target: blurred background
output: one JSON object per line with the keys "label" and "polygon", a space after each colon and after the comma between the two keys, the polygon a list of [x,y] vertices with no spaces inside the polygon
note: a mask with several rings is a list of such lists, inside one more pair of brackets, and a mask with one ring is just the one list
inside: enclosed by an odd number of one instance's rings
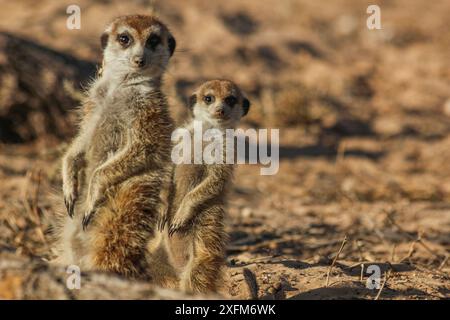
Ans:
{"label": "blurred background", "polygon": [[[446,0],[387,0],[383,1],[343,0],[316,1],[308,0],[148,1],[88,0],[66,1],[0,0],[0,184],[0,257],[5,261],[51,256],[46,235],[47,217],[55,205],[47,191],[60,186],[59,159],[77,128],[75,110],[79,99],[101,60],[100,35],[108,22],[116,16],[154,11],[169,25],[177,40],[177,49],[166,75],[164,86],[174,118],[181,121],[186,114],[186,99],[193,88],[206,79],[227,78],[235,80],[244,90],[253,104],[242,124],[244,128],[280,128],[280,170],[276,176],[260,176],[258,165],[240,165],[237,169],[234,188],[230,199],[228,229],[230,236],[226,270],[227,278],[222,294],[236,298],[315,299],[345,298],[426,299],[449,298],[450,188],[450,2]],[[40,285],[25,290],[24,272],[0,263],[0,298],[68,298]],[[367,265],[380,265],[385,284],[381,291],[366,289]],[[77,4],[81,10],[81,30],[66,29],[67,6]],[[381,10],[381,30],[369,30],[366,25],[368,5],[377,4]]]}

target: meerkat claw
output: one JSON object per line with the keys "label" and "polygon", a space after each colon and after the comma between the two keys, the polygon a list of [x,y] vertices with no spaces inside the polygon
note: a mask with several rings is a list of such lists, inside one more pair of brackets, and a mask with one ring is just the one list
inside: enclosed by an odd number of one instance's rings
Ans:
{"label": "meerkat claw", "polygon": [[94,211],[92,211],[84,215],[82,222],[83,230],[84,231],[86,231],[87,227],[89,224],[92,218]]}
{"label": "meerkat claw", "polygon": [[163,217],[159,219],[158,224],[158,229],[159,231],[163,231],[168,221],[167,222],[167,217]]}
{"label": "meerkat claw", "polygon": [[67,210],[68,214],[70,218],[73,218],[74,213],[75,201],[64,199],[65,206]]}
{"label": "meerkat claw", "polygon": [[66,208],[67,212],[69,215],[70,217],[70,213],[69,206],[70,206],[67,199],[65,197],[64,200],[64,204]]}
{"label": "meerkat claw", "polygon": [[171,237],[177,232],[179,232],[182,226],[181,224],[174,224],[176,225],[171,225],[169,229],[169,236]]}
{"label": "meerkat claw", "polygon": [[169,227],[169,236],[172,237],[174,233],[175,233],[177,229],[176,227],[172,225],[172,226]]}

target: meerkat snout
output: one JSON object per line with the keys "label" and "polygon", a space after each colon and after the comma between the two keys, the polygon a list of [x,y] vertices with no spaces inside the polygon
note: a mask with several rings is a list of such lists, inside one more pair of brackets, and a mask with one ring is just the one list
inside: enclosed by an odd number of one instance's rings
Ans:
{"label": "meerkat snout", "polygon": [[135,15],[120,17],[113,21],[106,29],[101,38],[101,44],[104,51],[103,69],[114,70],[115,73],[123,73],[127,74],[134,73],[156,77],[161,76],[174,52],[176,45],[175,39],[167,27],[153,16]]}
{"label": "meerkat snout", "polygon": [[145,56],[135,56],[132,58],[132,62],[136,67],[141,68],[145,66],[146,62]]}
{"label": "meerkat snout", "polygon": [[225,117],[225,108],[224,106],[220,106],[215,110],[214,114],[217,118],[221,118]]}
{"label": "meerkat snout", "polygon": [[189,98],[189,105],[195,117],[211,123],[220,124],[227,127],[232,127],[236,125],[242,117],[248,113],[250,105],[249,101],[243,94],[236,84],[228,80],[212,80],[206,82],[200,86],[194,94]]}

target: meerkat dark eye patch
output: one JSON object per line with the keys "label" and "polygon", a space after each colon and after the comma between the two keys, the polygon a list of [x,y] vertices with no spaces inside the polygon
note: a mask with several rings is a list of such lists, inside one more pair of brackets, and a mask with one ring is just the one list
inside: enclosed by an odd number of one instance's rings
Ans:
{"label": "meerkat dark eye patch", "polygon": [[132,37],[127,33],[123,33],[118,35],[117,40],[122,47],[127,48],[132,42]]}
{"label": "meerkat dark eye patch", "polygon": [[237,98],[233,96],[229,96],[224,99],[224,100],[226,104],[230,107],[233,107],[237,102]]}
{"label": "meerkat dark eye patch", "polygon": [[109,36],[106,32],[102,34],[100,39],[101,43],[102,50],[103,49],[105,49],[107,45]]}
{"label": "meerkat dark eye patch", "polygon": [[246,98],[243,98],[242,106],[243,108],[243,116],[247,115],[248,112],[251,104],[250,105],[250,101]]}
{"label": "meerkat dark eye patch", "polygon": [[194,94],[190,96],[188,101],[188,105],[190,109],[193,109],[194,106],[197,102],[197,98],[196,94]]}
{"label": "meerkat dark eye patch", "polygon": [[176,46],[176,41],[171,35],[168,39],[168,46],[170,54],[170,56],[172,56],[175,50]]}
{"label": "meerkat dark eye patch", "polygon": [[214,102],[215,101],[215,97],[212,95],[207,95],[203,97],[203,101],[207,104],[210,104]]}
{"label": "meerkat dark eye patch", "polygon": [[161,43],[161,39],[158,35],[154,34],[153,34],[147,39],[146,43],[146,47],[153,50]]}

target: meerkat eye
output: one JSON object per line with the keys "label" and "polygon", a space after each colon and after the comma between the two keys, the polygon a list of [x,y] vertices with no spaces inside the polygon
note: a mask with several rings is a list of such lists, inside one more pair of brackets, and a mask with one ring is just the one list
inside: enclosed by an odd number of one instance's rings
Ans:
{"label": "meerkat eye", "polygon": [[152,49],[153,51],[160,42],[161,42],[161,38],[159,36],[155,35],[151,35],[148,39],[146,43],[146,47]]}
{"label": "meerkat eye", "polygon": [[233,96],[230,96],[226,97],[224,101],[225,101],[225,102],[228,106],[233,107],[237,102],[237,98]]}
{"label": "meerkat eye", "polygon": [[215,100],[214,96],[210,95],[205,95],[203,99],[206,104],[211,104]]}
{"label": "meerkat eye", "polygon": [[119,35],[118,36],[118,42],[124,47],[128,46],[131,42],[131,39],[129,35],[125,34],[121,34]]}

